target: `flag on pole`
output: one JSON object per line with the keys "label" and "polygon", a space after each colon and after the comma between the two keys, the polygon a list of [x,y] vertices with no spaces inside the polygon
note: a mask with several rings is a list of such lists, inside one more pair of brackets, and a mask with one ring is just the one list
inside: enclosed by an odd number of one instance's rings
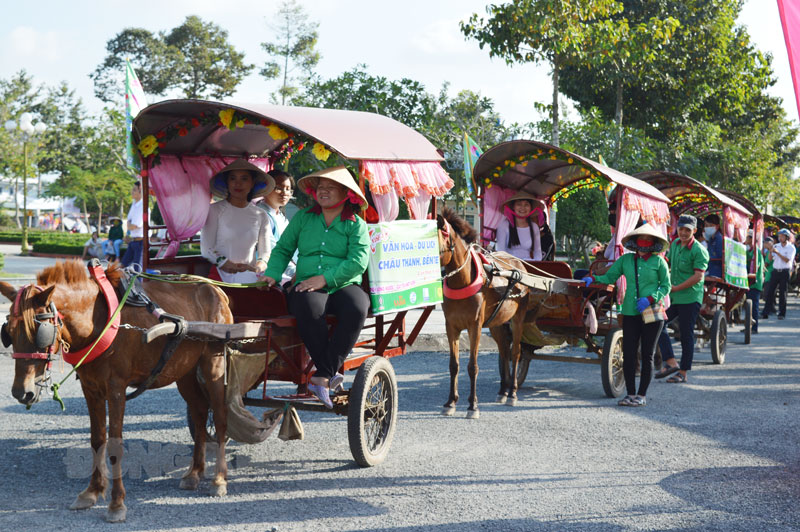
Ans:
{"label": "flag on pole", "polygon": [[126,145],[127,159],[127,163],[129,167],[138,168],[137,160],[135,155],[132,132],[132,124],[133,120],[143,108],[147,106],[145,95],[141,84],[129,60],[126,58],[126,85],[125,102],[127,147]]}
{"label": "flag on pole", "polygon": [[464,159],[464,171],[466,187],[471,198],[477,188],[474,180],[473,169],[478,159],[483,152],[474,140],[464,131],[463,149]]}
{"label": "flag on pole", "polygon": [[788,53],[790,67],[799,114],[800,112],[800,0],[778,0],[778,6]]}

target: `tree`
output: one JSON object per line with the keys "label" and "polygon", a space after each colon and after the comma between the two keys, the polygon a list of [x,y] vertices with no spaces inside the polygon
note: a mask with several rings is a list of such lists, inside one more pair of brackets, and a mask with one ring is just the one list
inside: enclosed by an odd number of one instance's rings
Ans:
{"label": "tree", "polygon": [[509,4],[489,5],[486,9],[490,17],[485,19],[473,14],[466,23],[462,21],[460,27],[465,36],[476,39],[481,47],[488,46],[490,55],[503,58],[508,64],[547,61],[552,68],[553,86],[553,96],[551,114],[553,124],[552,133],[552,144],[559,145],[559,113],[558,104],[560,72],[565,66],[582,61],[591,51],[591,30],[593,25],[607,23],[605,19],[621,11],[623,5],[614,0],[518,0]]}
{"label": "tree", "polygon": [[[269,80],[283,76],[281,87],[277,92],[282,105],[295,98],[300,91],[294,83],[307,81],[311,77],[313,68],[317,65],[320,59],[320,54],[316,49],[318,37],[318,23],[308,22],[308,16],[302,6],[298,5],[296,0],[284,0],[277,13],[277,18],[280,22],[280,26],[273,28],[278,33],[276,42],[264,42],[260,44],[272,59],[260,71],[261,75]],[[299,79],[291,74],[299,69],[305,75]]]}
{"label": "tree", "polygon": [[557,202],[558,211],[557,238],[563,238],[566,243],[565,250],[572,268],[578,267],[578,259],[582,259],[583,267],[588,267],[590,263],[588,251],[594,241],[607,242],[610,238],[610,230],[607,221],[608,212],[603,194],[599,189],[583,189],[574,191],[569,198],[562,199]]}
{"label": "tree", "polygon": [[232,95],[243,78],[251,72],[253,66],[244,62],[244,53],[237,51],[228,41],[227,31],[196,16],[188,16],[183,24],[167,32],[161,32],[156,35],[142,28],[126,28],[107,43],[107,56],[90,76],[94,80],[96,96],[106,102],[120,102],[124,94],[125,58],[130,59],[147,94],[162,95],[172,89],[181,89],[186,98],[224,98]]}
{"label": "tree", "polygon": [[171,79],[170,86],[181,88],[186,98],[202,98],[209,95],[213,98],[220,99],[230,96],[235,92],[236,87],[254,66],[244,62],[244,53],[238,52],[227,40],[229,33],[211,22],[206,23],[196,16],[188,16],[182,25],[172,30],[163,40],[168,49],[174,50],[177,63],[173,65],[175,74]]}

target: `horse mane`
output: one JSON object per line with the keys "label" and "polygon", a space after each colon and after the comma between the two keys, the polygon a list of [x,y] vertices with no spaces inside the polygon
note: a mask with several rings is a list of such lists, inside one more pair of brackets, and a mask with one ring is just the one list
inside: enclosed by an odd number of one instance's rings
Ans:
{"label": "horse mane", "polygon": [[[37,275],[37,284],[40,286],[47,286],[55,284],[68,284],[72,285],[84,283],[89,279],[88,270],[82,261],[77,259],[59,261],[54,265],[46,268]],[[106,271],[106,276],[110,282],[114,287],[118,286],[122,275],[122,270],[118,262],[110,264]]]}
{"label": "horse mane", "polygon": [[442,214],[443,218],[450,224],[458,236],[469,244],[476,242],[478,238],[478,232],[452,209],[446,207],[443,209]]}

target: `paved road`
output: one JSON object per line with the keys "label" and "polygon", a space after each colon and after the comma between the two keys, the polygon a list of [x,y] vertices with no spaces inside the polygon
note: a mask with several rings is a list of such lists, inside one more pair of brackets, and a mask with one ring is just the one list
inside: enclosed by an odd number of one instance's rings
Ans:
{"label": "paved road", "polygon": [[25,275],[27,279],[35,277],[35,273],[55,263],[57,259],[52,258],[24,256],[20,255],[20,245],[0,244],[0,251],[4,256],[4,261],[3,272],[8,273]]}
{"label": "paved road", "polygon": [[[437,413],[447,394],[447,358],[444,352],[419,351],[392,360],[399,381],[400,413],[395,441],[385,464],[364,470],[353,464],[347,443],[345,419],[329,415],[301,412],[307,439],[288,443],[272,438],[258,445],[231,444],[229,495],[223,499],[209,498],[207,481],[196,494],[178,491],[178,478],[189,451],[183,404],[174,387],[148,392],[126,406],[128,521],[112,530],[392,530],[470,531],[475,530],[798,530],[800,521],[800,409],[800,359],[796,334],[800,326],[800,304],[792,298],[787,321],[766,320],[751,346],[739,345],[742,334],[732,332],[725,366],[711,365],[708,349],[700,351],[688,385],[653,382],[645,409],[624,409],[603,396],[598,366],[535,361],[515,409],[493,403],[498,381],[496,356],[488,352],[480,354],[479,395],[483,410],[480,420],[464,419],[468,379],[459,380],[462,398],[456,418],[444,418]],[[64,414],[48,399],[26,411],[9,396],[14,361],[0,354],[0,462],[3,466],[0,530],[105,530],[105,505],[75,513],[66,508],[87,482],[88,419],[78,383],[70,380],[63,388],[67,409]]]}

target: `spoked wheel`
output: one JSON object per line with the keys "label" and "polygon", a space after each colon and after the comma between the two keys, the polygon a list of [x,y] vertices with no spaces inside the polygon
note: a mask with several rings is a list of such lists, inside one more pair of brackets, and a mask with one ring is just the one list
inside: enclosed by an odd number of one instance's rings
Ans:
{"label": "spoked wheel", "polygon": [[743,308],[744,306],[744,344],[747,345],[751,343],[752,327],[753,323],[752,316],[752,308],[753,302],[748,299],[744,303]]}
{"label": "spoked wheel", "polygon": [[713,364],[723,364],[725,359],[727,340],[727,322],[723,310],[717,310],[713,317],[710,329],[710,347]]}
{"label": "spoked wheel", "polygon": [[379,356],[372,356],[359,368],[349,395],[348,420],[348,436],[351,452],[356,462],[364,468],[380,464],[385,460],[392,442],[395,430],[398,407],[398,398],[396,378],[392,367],[388,360]]}
{"label": "spoked wheel", "polygon": [[[522,347],[517,369],[517,387],[521,388],[526,379],[528,372],[530,363],[532,359],[525,355],[527,354],[533,354],[536,348],[535,346],[531,346],[528,344],[522,344]],[[503,373],[503,358],[498,356],[498,362],[500,374],[501,376]],[[513,368],[510,360],[507,365],[509,374],[510,375]]]}
{"label": "spoked wheel", "polygon": [[621,328],[616,328],[609,331],[605,337],[601,361],[601,375],[603,388],[607,396],[613,398],[621,396],[625,388],[625,380],[623,370],[623,364],[622,345],[623,333]]}

